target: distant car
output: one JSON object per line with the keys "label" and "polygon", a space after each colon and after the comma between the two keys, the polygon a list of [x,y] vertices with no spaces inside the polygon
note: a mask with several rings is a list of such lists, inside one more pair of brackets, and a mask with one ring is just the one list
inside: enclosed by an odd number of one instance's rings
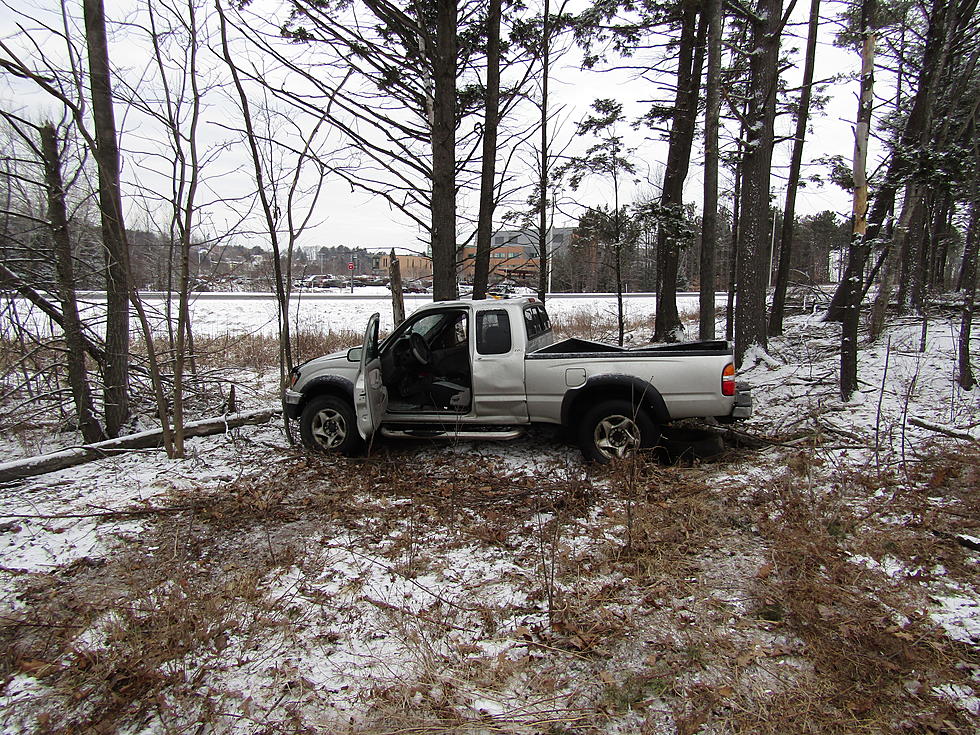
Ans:
{"label": "distant car", "polygon": [[426,293],[427,289],[423,285],[419,283],[405,283],[402,287],[403,293]]}
{"label": "distant car", "polygon": [[516,292],[514,290],[510,285],[504,284],[499,284],[489,288],[487,294],[492,297],[500,299],[501,298],[506,299]]}

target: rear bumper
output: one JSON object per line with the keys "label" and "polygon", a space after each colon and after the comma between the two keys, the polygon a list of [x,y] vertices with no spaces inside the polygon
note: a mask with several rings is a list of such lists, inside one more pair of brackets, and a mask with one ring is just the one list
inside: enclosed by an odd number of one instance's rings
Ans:
{"label": "rear bumper", "polygon": [[731,417],[736,420],[748,419],[752,415],[753,405],[751,390],[751,384],[744,382],[739,382],[736,386],[735,404],[731,413]]}

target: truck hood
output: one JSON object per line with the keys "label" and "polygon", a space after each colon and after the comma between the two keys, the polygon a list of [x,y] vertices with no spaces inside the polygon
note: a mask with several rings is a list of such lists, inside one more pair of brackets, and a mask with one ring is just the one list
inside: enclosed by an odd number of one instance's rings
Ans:
{"label": "truck hood", "polygon": [[317,357],[307,361],[297,366],[299,370],[303,372],[310,371],[317,371],[329,367],[335,367],[341,365],[352,366],[355,370],[359,365],[356,363],[352,363],[347,360],[348,348],[344,350]]}

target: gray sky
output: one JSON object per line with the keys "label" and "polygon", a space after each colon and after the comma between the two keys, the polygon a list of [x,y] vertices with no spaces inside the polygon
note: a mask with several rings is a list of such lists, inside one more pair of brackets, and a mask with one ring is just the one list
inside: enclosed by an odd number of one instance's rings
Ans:
{"label": "gray sky", "polygon": [[[373,248],[418,247],[419,230],[398,211],[328,176],[310,231],[299,241],[300,246],[345,245]],[[576,121],[584,116],[595,97],[611,97],[623,102],[628,114],[638,115],[644,110],[635,100],[653,98],[657,91],[647,82],[638,81],[621,72],[600,73],[580,71],[575,64],[576,53],[569,53],[553,68],[552,91],[556,104],[562,106],[558,139],[572,139]],[[850,159],[853,142],[850,120],[855,116],[857,82],[842,82],[830,87],[831,101],[822,115],[814,119],[804,158],[805,164],[817,157],[838,154]],[[136,111],[119,108],[117,121],[123,130],[125,176],[130,185],[139,182],[149,192],[166,185],[151,169],[165,168],[153,123]],[[203,200],[248,193],[252,183],[244,146],[236,145],[224,150],[210,169]],[[116,26],[110,44],[111,61],[132,84],[146,84],[148,49],[132,30]],[[845,51],[832,47],[833,24],[825,24],[818,54],[816,79],[854,72],[860,64],[856,51]],[[845,217],[851,208],[849,194],[830,184],[802,189],[797,204],[798,215],[830,209]],[[38,115],[51,115],[56,108],[26,84],[0,77],[2,104]],[[646,139],[642,132],[628,133],[641,171],[655,177],[666,156],[666,143]],[[208,95],[206,139],[216,145],[230,138],[221,124],[231,110],[227,97],[216,92]],[[591,182],[570,196],[581,206],[611,201],[611,192],[604,182]],[[702,183],[699,151],[697,147],[686,187],[686,199],[700,204]],[[791,148],[788,142],[777,147],[773,160],[779,167],[773,180],[777,203],[782,206],[782,181]],[[133,19],[134,0],[107,0],[107,12],[111,23]],[[239,215],[227,208],[213,207],[209,227],[215,231],[237,220]],[[13,7],[28,16],[56,21],[56,8],[36,9],[22,0],[15,0]],[[7,40],[16,33],[16,16],[9,6],[0,8],[0,33]],[[805,37],[785,44],[799,47],[795,67],[787,72],[789,84],[799,84]],[[656,189],[648,182],[627,189],[622,202],[656,194]],[[795,9],[796,34],[805,35],[806,3]],[[129,200],[129,226],[139,226],[147,217]],[[790,116],[778,120],[778,132],[788,136],[794,123]],[[555,221],[560,226],[574,223],[575,206]],[[567,152],[579,153],[592,141],[575,139]],[[475,211],[475,201],[461,200],[460,209]],[[47,44],[45,50],[63,58],[56,44]],[[729,173],[722,171],[722,188],[731,187]],[[824,5],[824,15],[837,14],[837,7]],[[244,239],[251,244],[262,244],[261,236]],[[270,0],[261,0],[271,7],[282,7]],[[206,64],[217,66],[213,55]],[[870,166],[876,165],[874,148]],[[879,85],[888,84],[879,74]]]}

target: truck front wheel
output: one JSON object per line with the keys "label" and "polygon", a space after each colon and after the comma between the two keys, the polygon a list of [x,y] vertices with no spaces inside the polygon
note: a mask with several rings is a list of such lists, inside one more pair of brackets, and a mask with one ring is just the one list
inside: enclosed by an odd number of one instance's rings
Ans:
{"label": "truck front wheel", "polygon": [[658,429],[645,410],[634,406],[631,402],[623,400],[608,400],[597,405],[587,412],[578,430],[578,440],[583,454],[587,460],[605,464],[615,459],[630,456],[644,446],[652,446],[657,442],[659,435]]}
{"label": "truck front wheel", "polygon": [[347,457],[357,453],[363,442],[358,432],[354,410],[348,401],[337,396],[317,396],[310,400],[303,409],[300,420],[300,431],[303,444],[307,449],[320,452],[339,452]]}

